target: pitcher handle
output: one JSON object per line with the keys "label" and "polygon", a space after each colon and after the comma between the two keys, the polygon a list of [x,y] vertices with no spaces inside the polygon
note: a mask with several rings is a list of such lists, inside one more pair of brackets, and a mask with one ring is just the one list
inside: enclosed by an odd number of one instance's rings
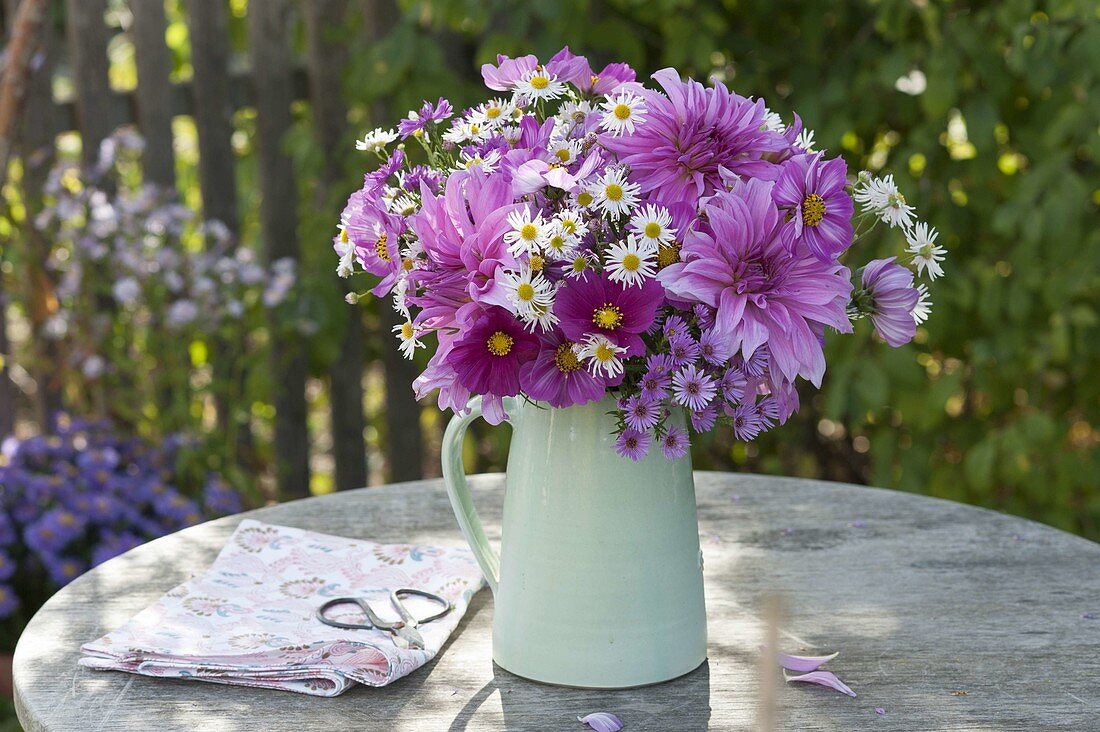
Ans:
{"label": "pitcher handle", "polygon": [[[451,505],[463,535],[472,550],[492,593],[496,594],[500,573],[500,559],[490,546],[473,502],[466,479],[462,457],[463,439],[469,425],[482,414],[482,400],[480,396],[470,399],[467,414],[453,416],[447,427],[442,441],[441,458],[443,478]],[[505,398],[505,411],[509,413],[516,407],[514,398]]]}

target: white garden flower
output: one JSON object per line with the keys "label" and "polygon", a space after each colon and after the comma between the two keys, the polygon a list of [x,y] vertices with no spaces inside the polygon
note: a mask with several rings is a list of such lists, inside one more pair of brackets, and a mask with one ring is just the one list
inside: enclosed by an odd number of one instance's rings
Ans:
{"label": "white garden flower", "polygon": [[575,209],[567,208],[559,212],[555,217],[560,224],[561,230],[564,235],[579,243],[588,232],[588,225],[583,219],[580,211]]}
{"label": "white garden flower", "polygon": [[419,339],[420,333],[410,320],[407,320],[403,323],[395,326],[391,329],[396,335],[399,341],[399,350],[406,359],[413,359],[416,348],[425,348],[425,345]]}
{"label": "white garden flower", "polygon": [[566,85],[554,75],[549,73],[545,68],[541,66],[527,73],[516,82],[513,91],[514,95],[513,100],[519,107],[532,101],[558,98],[566,92]]}
{"label": "white garden flower", "polygon": [[653,204],[647,204],[644,208],[639,210],[630,220],[630,229],[644,242],[652,243],[655,248],[663,244],[668,245],[675,241],[676,230],[671,227],[672,219],[667,209]]}
{"label": "white garden flower", "polygon": [[778,133],[782,133],[786,128],[779,114],[765,107],[764,115],[760,129]]}
{"label": "white garden flower", "polygon": [[403,316],[406,320],[410,320],[411,318],[407,300],[409,281],[407,277],[399,277],[396,282],[393,290],[392,301],[392,306],[394,311]]}
{"label": "white garden flower", "polygon": [[494,98],[478,106],[469,116],[470,121],[491,128],[497,128],[511,121],[518,110],[512,101]]}
{"label": "white garden flower", "polygon": [[919,325],[925,322],[930,315],[932,304],[927,286],[922,283],[917,288],[919,295],[918,301],[911,312],[914,321]]}
{"label": "white garden flower", "polygon": [[454,125],[442,135],[444,141],[457,145],[467,142],[481,142],[488,138],[492,131],[490,126],[478,122],[467,120]]}
{"label": "white garden flower", "polygon": [[132,305],[141,296],[141,285],[134,277],[125,277],[116,281],[112,287],[112,294],[115,300],[120,304],[124,306]]}
{"label": "white garden flower", "polygon": [[633,134],[636,126],[644,123],[647,109],[643,98],[627,90],[614,95],[609,95],[601,105],[604,111],[600,124],[601,128],[616,136],[624,134]]}
{"label": "white garden flower", "polygon": [[605,268],[611,280],[629,286],[642,286],[647,279],[653,278],[656,274],[657,244],[641,241],[634,234],[628,234],[626,240],[615,244],[608,248],[605,258]]}
{"label": "white garden flower", "polygon": [[561,139],[560,140],[552,141],[549,147],[550,152],[559,164],[564,165],[568,165],[575,162],[581,153],[582,149],[581,141],[577,140]]}
{"label": "white garden flower", "polygon": [[552,260],[561,261],[571,259],[575,252],[578,239],[575,235],[567,233],[561,220],[556,218],[550,222],[545,251],[546,255]]}
{"label": "white garden flower", "polygon": [[339,277],[344,278],[350,277],[354,271],[354,261],[355,247],[347,239],[344,228],[341,228],[341,232],[340,243],[338,244],[339,260],[336,272]]}
{"label": "white garden flower", "polygon": [[628,182],[624,169],[618,168],[606,172],[597,181],[594,187],[595,203],[608,217],[617,219],[624,214],[628,214],[637,205],[641,188],[639,184]]}
{"label": "white garden flower", "polygon": [[504,242],[509,245],[509,252],[516,256],[526,253],[536,253],[545,247],[549,233],[549,226],[543,221],[541,213],[532,216],[529,206],[510,212],[507,217],[507,222],[512,229],[504,234]]}
{"label": "white garden flower", "polygon": [[923,276],[926,268],[929,279],[933,281],[945,273],[940,264],[945,258],[946,250],[935,244],[938,235],[938,231],[924,222],[919,222],[911,229],[906,231],[906,237],[908,244],[907,251],[913,255],[913,260],[917,267],[919,275]]}
{"label": "white garden flower", "polygon": [[866,211],[871,211],[878,215],[881,220],[892,227],[908,228],[912,223],[914,216],[914,208],[907,204],[905,197],[898,189],[891,174],[884,178],[870,177],[863,186],[857,185],[853,192],[853,199]]}
{"label": "white garden flower", "polygon": [[369,152],[380,152],[389,144],[397,140],[398,136],[393,129],[384,129],[380,127],[372,131],[367,133],[361,140],[357,140],[355,144],[357,150]]}
{"label": "white garden flower", "polygon": [[498,150],[491,150],[483,156],[476,153],[462,152],[458,166],[454,169],[460,171],[469,169],[475,165],[479,165],[484,172],[490,173],[495,172],[500,161],[501,157]]}
{"label": "white garden flower", "polygon": [[523,267],[519,271],[507,270],[503,273],[505,289],[509,301],[518,317],[525,322],[530,323],[552,309],[554,290],[553,285],[543,276],[527,267]]}
{"label": "white garden flower", "polygon": [[588,370],[595,376],[603,375],[609,378],[617,376],[623,372],[623,365],[620,356],[625,353],[627,349],[619,346],[602,334],[589,334],[584,341],[575,348],[578,358],[588,362]]}
{"label": "white garden flower", "polygon": [[807,153],[813,152],[815,134],[813,130],[804,128],[795,139],[794,146],[800,148]]}
{"label": "white garden flower", "polygon": [[580,252],[574,256],[568,268],[565,273],[566,277],[572,279],[578,279],[586,276],[593,268],[597,260],[595,256],[589,252]]}

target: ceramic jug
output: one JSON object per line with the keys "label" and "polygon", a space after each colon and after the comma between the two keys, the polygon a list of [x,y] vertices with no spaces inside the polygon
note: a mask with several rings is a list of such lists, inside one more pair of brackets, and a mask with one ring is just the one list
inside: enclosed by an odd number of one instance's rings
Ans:
{"label": "ceramic jug", "polygon": [[[692,671],[706,659],[706,627],[702,574],[691,456],[669,461],[654,444],[647,457],[636,463],[614,452],[614,401],[607,396],[603,401],[559,410],[517,399],[505,400],[512,436],[507,468],[500,555],[492,549],[477,515],[462,467],[462,442],[467,427],[480,413],[480,398],[471,401],[469,413],[452,418],[442,444],[442,463],[447,492],[463,533],[478,560],[494,596],[493,655],[496,664],[519,676],[546,683],[588,688],[622,688],[666,681]],[[683,428],[684,415],[677,411],[669,419]]]}

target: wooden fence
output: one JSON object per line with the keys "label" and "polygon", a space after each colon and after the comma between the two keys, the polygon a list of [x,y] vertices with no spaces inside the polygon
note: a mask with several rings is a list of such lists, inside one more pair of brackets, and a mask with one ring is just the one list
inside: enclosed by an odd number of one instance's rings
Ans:
{"label": "wooden fence", "polygon": [[[235,157],[231,142],[234,112],[245,105],[255,108],[257,139],[254,146],[259,169],[262,252],[269,261],[300,255],[297,214],[299,198],[292,160],[283,150],[282,139],[292,124],[291,103],[305,97],[313,105],[316,136],[326,159],[317,194],[323,199],[340,177],[339,161],[346,132],[346,111],[340,89],[347,56],[340,44],[327,42],[328,33],[355,18],[366,18],[364,37],[369,40],[393,22],[398,12],[392,0],[253,0],[247,9],[250,67],[263,73],[242,74],[230,71],[229,0],[184,0],[191,43],[192,81],[180,85],[170,81],[171,57],[165,39],[167,25],[164,0],[130,0],[131,34],[138,80],[134,92],[120,95],[110,89],[107,51],[113,29],[106,24],[107,0],[58,0],[66,33],[44,33],[29,88],[19,149],[25,166],[23,185],[32,208],[53,159],[57,133],[73,128],[80,133],[85,161],[95,158],[101,143],[120,123],[135,122],[146,141],[143,164],[148,179],[171,187],[176,182],[171,119],[182,113],[194,117],[199,149],[199,178],[204,218],[219,220],[238,233],[240,220]],[[278,489],[283,498],[307,495],[309,485],[310,441],[307,427],[306,354],[300,338],[276,337],[272,345],[270,369],[276,374],[274,451]],[[336,486],[343,489],[367,484],[362,381],[365,346],[363,321],[350,318],[329,380]],[[387,390],[387,451],[402,458],[390,461],[390,480],[419,478],[421,446],[419,407],[409,392],[409,365],[397,358],[384,358],[386,377],[398,387]],[[72,101],[55,102],[51,87],[56,68],[67,57],[74,92]],[[295,68],[291,46],[301,22],[307,44],[305,69]],[[40,388],[41,412],[48,413],[61,406],[57,392],[44,382]],[[4,0],[6,19],[13,18],[20,0]],[[31,240],[28,247],[43,253],[45,244]],[[0,332],[0,355],[7,351]],[[342,285],[334,276],[334,291]]]}

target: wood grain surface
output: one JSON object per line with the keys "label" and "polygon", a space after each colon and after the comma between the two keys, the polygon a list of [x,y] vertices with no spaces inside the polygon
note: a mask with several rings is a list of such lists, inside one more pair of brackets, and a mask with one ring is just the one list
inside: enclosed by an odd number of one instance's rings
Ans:
{"label": "wood grain surface", "polygon": [[[81,577],[51,599],[32,621],[17,647],[14,666],[17,710],[27,730],[137,731],[274,730],[334,732],[341,730],[578,730],[577,716],[604,709],[620,715],[630,730],[754,730],[759,686],[758,649],[766,633],[758,613],[778,592],[785,608],[778,639],[785,650],[841,654],[828,665],[859,693],[855,700],[816,686],[790,684],[778,690],[778,730],[1100,730],[1100,618],[1100,556],[1100,545],[1035,523],[951,502],[890,491],[824,482],[701,472],[696,477],[709,618],[709,661],[686,677],[659,686],[621,691],[592,691],[551,687],[525,681],[493,666],[491,652],[492,597],[481,591],[449,644],[432,664],[384,689],[356,688],[334,699],[89,670],[76,666],[79,645],[115,628],[167,590],[208,565],[242,517],[236,516],[200,525],[136,549]],[[258,520],[385,542],[462,544],[441,483],[424,481],[290,502],[246,514]],[[490,539],[499,539],[504,476],[483,474],[470,479]]]}

